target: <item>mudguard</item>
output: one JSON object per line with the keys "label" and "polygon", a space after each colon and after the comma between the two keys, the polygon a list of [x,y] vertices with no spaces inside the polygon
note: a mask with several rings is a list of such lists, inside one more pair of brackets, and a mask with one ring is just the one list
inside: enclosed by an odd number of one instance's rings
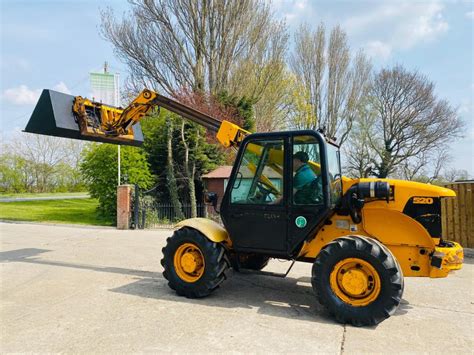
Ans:
{"label": "mudguard", "polygon": [[175,229],[186,227],[192,228],[197,230],[200,232],[210,240],[217,243],[228,242],[230,243],[229,235],[223,226],[214,221],[210,219],[204,218],[191,218],[182,221],[175,225]]}

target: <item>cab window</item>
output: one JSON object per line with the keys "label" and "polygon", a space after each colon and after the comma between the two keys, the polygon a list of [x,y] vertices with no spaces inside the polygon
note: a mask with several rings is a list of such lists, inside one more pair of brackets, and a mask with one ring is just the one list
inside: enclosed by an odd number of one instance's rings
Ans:
{"label": "cab window", "polygon": [[283,192],[284,184],[283,180],[284,168],[284,139],[272,139],[270,140],[261,140],[251,141],[246,145],[232,189],[231,194],[231,203],[236,204],[276,204],[280,203]]}
{"label": "cab window", "polygon": [[333,206],[340,204],[342,197],[342,186],[340,156],[339,148],[331,144],[327,144],[327,154],[328,166],[329,180],[331,205]]}
{"label": "cab window", "polygon": [[293,204],[298,205],[312,205],[323,204],[323,193],[322,189],[320,149],[319,144],[315,137],[311,136],[295,136],[293,142],[292,168],[293,170],[293,183],[292,187],[293,193]]}

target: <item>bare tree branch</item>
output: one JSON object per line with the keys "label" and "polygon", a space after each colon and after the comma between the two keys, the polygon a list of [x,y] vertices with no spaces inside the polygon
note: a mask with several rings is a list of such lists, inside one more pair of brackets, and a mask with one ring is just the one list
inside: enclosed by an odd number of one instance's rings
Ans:
{"label": "bare tree branch", "polygon": [[427,77],[416,72],[410,72],[400,66],[396,66],[390,69],[382,69],[375,77],[369,93],[368,109],[372,111],[376,118],[370,130],[368,142],[373,150],[377,153],[374,170],[379,177],[386,177],[391,174],[397,172],[405,178],[412,179],[421,173],[428,166],[432,167],[433,179],[439,174],[440,168],[438,162],[446,157],[446,148],[452,138],[460,135],[463,125],[462,121],[458,118],[456,110],[445,100],[437,99],[434,93],[434,85]]}
{"label": "bare tree branch", "polygon": [[337,137],[340,144],[344,143],[358,114],[361,101],[366,95],[370,77],[371,65],[363,53],[359,52],[353,59],[351,57],[346,34],[339,26],[334,27],[329,36],[329,40],[326,44],[326,27],[322,23],[314,32],[306,25],[301,26],[295,37],[295,49],[290,59],[290,64],[299,81],[302,82],[308,94],[308,103],[313,109],[313,116],[306,128],[310,129],[325,128],[328,136]]}

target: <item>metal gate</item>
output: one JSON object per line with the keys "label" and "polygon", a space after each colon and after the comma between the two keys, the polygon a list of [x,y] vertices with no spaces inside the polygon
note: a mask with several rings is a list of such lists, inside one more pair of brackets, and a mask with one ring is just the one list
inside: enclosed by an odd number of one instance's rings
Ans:
{"label": "metal gate", "polygon": [[[182,219],[179,217],[179,213],[169,201],[160,201],[153,195],[158,185],[157,185],[149,190],[142,190],[136,185],[135,185],[132,203],[132,218],[131,225],[133,229],[155,228],[164,227],[171,227]],[[191,204],[182,203],[181,211],[185,218],[192,218],[192,211]],[[207,206],[203,204],[197,204],[197,217],[206,217],[206,210]]]}

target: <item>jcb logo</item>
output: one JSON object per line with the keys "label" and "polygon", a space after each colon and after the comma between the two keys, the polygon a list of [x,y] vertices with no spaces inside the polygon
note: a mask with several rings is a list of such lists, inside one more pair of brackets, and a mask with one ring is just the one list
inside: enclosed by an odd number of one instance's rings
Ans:
{"label": "jcb logo", "polygon": [[416,204],[433,204],[433,198],[427,197],[416,197],[413,199],[413,203]]}

